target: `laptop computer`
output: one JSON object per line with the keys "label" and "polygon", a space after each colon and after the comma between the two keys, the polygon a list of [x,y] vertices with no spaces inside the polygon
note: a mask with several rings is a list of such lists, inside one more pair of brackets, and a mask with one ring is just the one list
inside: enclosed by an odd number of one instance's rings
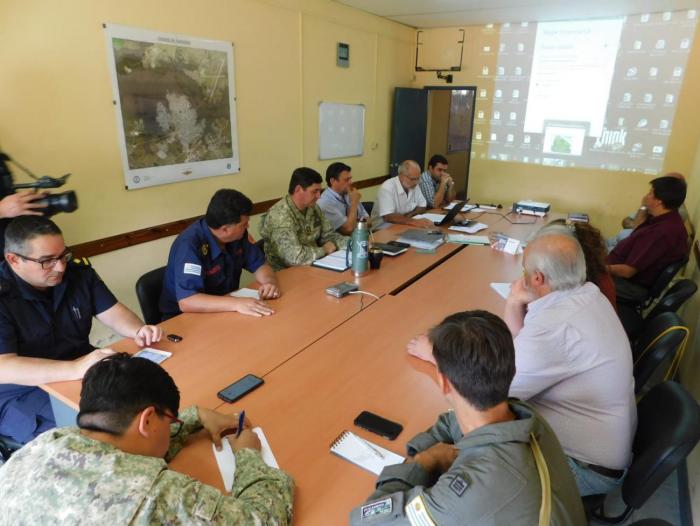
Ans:
{"label": "laptop computer", "polygon": [[[436,221],[433,223],[437,226],[446,226],[452,224],[452,223],[457,215],[467,203],[467,200],[463,200],[458,203],[452,207],[441,221]],[[472,221],[463,221],[459,223],[467,226]]]}

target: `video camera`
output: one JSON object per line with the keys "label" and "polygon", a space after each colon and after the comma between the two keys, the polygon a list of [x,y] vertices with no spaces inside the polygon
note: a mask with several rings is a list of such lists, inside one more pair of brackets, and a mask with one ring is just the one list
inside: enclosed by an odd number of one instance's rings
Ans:
{"label": "video camera", "polygon": [[[12,159],[4,153],[0,152],[0,199],[12,194],[19,189],[36,189],[59,188],[65,184],[70,174],[66,174],[58,178],[54,178],[47,176],[37,177],[24,167]],[[46,207],[40,210],[47,217],[63,212],[69,213],[73,212],[78,208],[77,197],[75,191],[68,191],[60,193],[51,194],[41,199],[33,201]],[[13,178],[7,162],[12,162],[24,171],[35,180],[35,182],[14,184]]]}

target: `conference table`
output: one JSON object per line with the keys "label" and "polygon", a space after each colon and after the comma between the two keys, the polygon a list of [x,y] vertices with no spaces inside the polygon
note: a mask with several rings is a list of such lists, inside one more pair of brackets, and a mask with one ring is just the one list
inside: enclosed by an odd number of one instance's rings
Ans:
{"label": "conference table", "polygon": [[[175,332],[184,338],[180,343],[164,341],[156,346],[174,355],[161,364],[173,377],[181,392],[183,407],[194,404],[232,413],[243,409],[253,423],[262,427],[281,468],[292,475],[296,484],[294,511],[295,525],[345,524],[349,512],[373,491],[376,476],[330,453],[330,443],[345,429],[405,456],[405,444],[411,437],[430,426],[447,405],[436,384],[434,366],[408,355],[405,350],[408,339],[429,329],[453,311],[481,308],[501,315],[505,301],[488,284],[511,281],[521,275],[521,256],[496,251],[487,246],[469,246],[447,243],[426,255],[411,249],[397,257],[384,257],[380,268],[356,279],[350,271],[340,273],[313,267],[294,267],[278,272],[283,297],[270,303],[276,314],[263,319],[228,313],[208,314],[183,314],[160,324],[166,333]],[[187,447],[172,461],[170,467],[223,490],[223,484],[211,448],[211,442],[201,433],[192,437]],[[477,216],[489,228],[478,235],[499,231],[524,241],[549,219],[526,217],[527,225],[513,224],[497,213]],[[392,442],[354,426],[353,419],[364,409],[403,424],[403,432]],[[215,393],[250,372],[264,378],[265,384],[233,404],[222,403]],[[80,381],[49,384],[42,388],[75,410],[79,401]],[[325,287],[343,281],[356,281],[361,289],[379,297],[352,295],[339,299],[325,294]],[[375,241],[387,242],[409,227],[395,225],[374,234]],[[113,347],[119,351],[134,352],[138,349],[131,340],[123,340]]]}

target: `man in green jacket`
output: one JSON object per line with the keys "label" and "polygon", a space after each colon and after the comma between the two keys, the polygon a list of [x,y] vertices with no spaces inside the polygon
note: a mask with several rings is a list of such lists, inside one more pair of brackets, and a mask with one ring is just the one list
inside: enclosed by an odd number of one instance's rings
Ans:
{"label": "man in green jacket", "polygon": [[410,440],[407,446],[409,457],[405,463],[386,467],[379,476],[376,490],[365,504],[354,509],[351,514],[352,525],[405,524],[430,526],[523,524],[532,525],[587,525],[578,490],[558,440],[547,423],[528,404],[507,398],[510,384],[515,372],[514,346],[510,332],[501,318],[484,311],[469,311],[451,315],[429,332],[437,367],[438,384],[453,410],[441,415],[434,426]]}
{"label": "man in green jacket", "polygon": [[180,396],[172,378],[158,364],[123,353],[113,355],[93,365],[86,373],[83,382],[77,428],[61,428],[47,431],[15,453],[0,470],[0,511],[0,524],[226,524],[249,525],[269,524],[286,525],[292,521],[293,481],[284,472],[267,466],[262,460],[258,438],[250,429],[245,428],[237,439],[229,438],[236,460],[236,474],[231,496],[168,468],[166,459],[171,459],[182,447],[188,435],[204,428],[219,446],[222,432],[238,427],[237,416],[221,414],[208,409],[191,407],[178,414]]}
{"label": "man in green jacket", "polygon": [[306,265],[335,251],[346,247],[349,238],[336,232],[326,218],[322,211],[316,203],[320,197],[322,179],[319,173],[310,168],[302,167],[294,170],[290,182],[288,195],[272,206],[262,220],[260,232],[263,239],[266,258],[275,271],[292,266]]}

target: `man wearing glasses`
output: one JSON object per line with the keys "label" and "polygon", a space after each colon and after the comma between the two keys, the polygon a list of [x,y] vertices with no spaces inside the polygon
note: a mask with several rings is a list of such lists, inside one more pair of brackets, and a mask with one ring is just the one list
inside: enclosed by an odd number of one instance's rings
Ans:
{"label": "man wearing glasses", "polygon": [[[293,481],[283,471],[265,465],[260,453],[260,442],[247,423],[236,438],[221,435],[238,427],[237,415],[227,415],[204,408],[191,407],[179,412],[180,395],[173,379],[158,365],[142,358],[133,358],[124,352],[103,359],[87,371],[82,385],[78,426],[59,428],[45,433],[13,455],[0,471],[0,485],[3,489],[1,524],[21,521],[27,524],[134,524],[289,525],[292,519]],[[202,429],[217,446],[228,439],[235,456],[235,480],[230,495],[168,468],[168,463],[181,449],[190,435]]]}
{"label": "man wearing glasses", "polygon": [[401,163],[398,168],[398,175],[385,181],[379,189],[375,203],[372,210],[372,224],[379,224],[383,221],[391,223],[403,224],[423,228],[429,228],[435,225],[427,219],[415,219],[411,217],[426,211],[427,203],[418,186],[421,174],[419,165],[415,161],[407,160]]}
{"label": "man wearing glasses", "polygon": [[65,246],[61,230],[50,220],[41,216],[26,215],[13,219],[5,233],[5,260],[0,265],[0,434],[22,444],[56,425],[47,394],[36,386],[46,383],[80,379],[91,365],[113,352],[109,349],[95,349],[88,340],[93,316],[122,336],[133,338],[138,345],[144,346],[160,340],[163,331],[158,327],[146,325],[132,312],[118,301],[90,266],[74,263],[70,252]]}

